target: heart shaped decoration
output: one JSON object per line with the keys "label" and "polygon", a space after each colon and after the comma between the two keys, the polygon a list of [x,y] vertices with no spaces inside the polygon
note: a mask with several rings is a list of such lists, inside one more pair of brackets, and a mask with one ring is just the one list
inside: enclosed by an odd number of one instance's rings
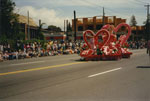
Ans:
{"label": "heart shaped decoration", "polygon": [[128,39],[131,34],[131,29],[129,25],[124,23],[122,23],[118,25],[114,30],[115,33],[117,33],[121,27],[127,27],[128,32],[127,35],[122,35],[120,36],[118,42],[120,42],[116,44],[120,44],[122,47],[123,45]]}
{"label": "heart shaped decoration", "polygon": [[[89,48],[92,49],[93,49],[93,46],[97,46],[95,47],[100,48],[105,45],[107,45],[105,44],[109,41],[110,35],[108,31],[104,29],[101,30],[99,30],[95,35],[93,31],[89,30],[85,31],[83,35],[84,40]],[[99,37],[100,34],[102,36],[102,40],[104,41],[100,42],[98,41]],[[92,40],[90,40],[94,42],[90,42],[90,43],[86,40],[89,38],[93,39]],[[87,37],[88,34],[90,34],[94,37]],[[94,44],[91,44],[92,43]]]}
{"label": "heart shaped decoration", "polygon": [[[85,42],[90,49],[92,49],[92,42],[94,46],[94,37],[95,35],[93,31],[89,30],[88,30],[84,32],[83,37]],[[91,41],[91,43],[89,42],[88,41],[89,38]]]}
{"label": "heart shaped decoration", "polygon": [[[97,48],[101,49],[104,45],[105,47],[105,44],[109,41],[110,35],[108,31],[104,29],[101,30],[99,30],[95,35],[93,31],[89,30],[85,31],[83,35],[84,40],[89,48],[90,49],[85,50],[80,53],[81,56],[88,56],[92,54],[94,54],[95,51],[93,51],[97,49],[95,48]],[[102,40],[104,41],[100,42],[98,41],[99,37],[99,35],[102,35]],[[89,38],[91,42],[88,42],[88,40]],[[91,36],[87,35],[89,34],[93,36]]]}
{"label": "heart shaped decoration", "polygon": [[114,31],[115,27],[112,25],[106,24],[108,25],[103,26],[102,29],[106,29],[109,33],[110,34],[110,38],[106,44],[105,45],[107,46],[113,42],[116,42],[117,41],[117,37],[115,33],[114,35]]}

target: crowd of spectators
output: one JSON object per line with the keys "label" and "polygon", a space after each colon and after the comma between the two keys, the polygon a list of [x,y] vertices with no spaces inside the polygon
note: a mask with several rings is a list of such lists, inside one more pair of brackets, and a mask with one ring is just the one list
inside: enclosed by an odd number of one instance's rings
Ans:
{"label": "crowd of spectators", "polygon": [[132,49],[141,49],[146,48],[147,44],[147,42],[145,41],[132,41],[128,42],[129,44],[129,48]]}
{"label": "crowd of spectators", "polygon": [[[75,42],[62,42],[54,41],[50,41],[48,42],[44,42],[46,43],[42,44],[39,42],[34,42],[25,44],[23,43],[17,43],[16,46],[17,46],[16,49],[11,49],[13,48],[9,45],[11,44],[0,44],[0,61],[9,60],[18,59],[22,59],[35,57],[52,56],[59,55],[70,54],[79,53],[82,46],[84,44],[83,41]],[[146,47],[146,42],[144,41],[130,41],[129,44],[129,48],[132,49],[141,49]]]}
{"label": "crowd of spectators", "polygon": [[34,42],[25,44],[21,43],[17,43],[17,45],[15,46],[17,46],[15,50],[11,48],[10,44],[3,44],[5,45],[0,44],[0,61],[6,60],[21,59],[36,57],[51,56],[59,55],[70,54],[78,53],[81,46],[82,46],[83,42],[62,42],[54,41],[50,41],[48,42],[47,42],[43,44],[42,44],[39,42]]}

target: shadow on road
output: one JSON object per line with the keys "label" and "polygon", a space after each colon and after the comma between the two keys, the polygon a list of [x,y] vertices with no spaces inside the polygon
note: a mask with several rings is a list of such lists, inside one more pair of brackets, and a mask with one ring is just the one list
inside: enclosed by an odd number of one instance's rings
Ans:
{"label": "shadow on road", "polygon": [[135,68],[150,68],[150,66],[138,66]]}
{"label": "shadow on road", "polygon": [[80,59],[75,59],[77,60],[72,60],[70,61],[81,62],[87,62],[87,61]]}
{"label": "shadow on road", "polygon": [[82,62],[86,62],[91,61],[95,62],[104,61],[120,61],[118,60],[89,60],[79,59],[73,60],[73,59],[70,61]]}

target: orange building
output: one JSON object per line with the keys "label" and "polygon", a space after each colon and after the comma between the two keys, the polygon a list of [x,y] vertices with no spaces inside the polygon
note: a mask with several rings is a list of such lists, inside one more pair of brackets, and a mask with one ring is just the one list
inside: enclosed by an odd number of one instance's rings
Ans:
{"label": "orange building", "polygon": [[[92,31],[96,32],[102,28],[103,24],[103,16],[93,16],[95,17],[80,18],[76,18],[76,33],[77,31],[76,39],[78,40],[82,40],[83,38],[83,31],[88,30],[94,30]],[[110,24],[116,26],[121,23],[126,23],[126,19],[118,18],[115,16],[105,16],[104,19],[104,23],[106,24]],[[74,34],[74,18],[72,21],[72,30],[73,32],[68,34],[71,34],[68,36],[73,36],[68,39],[73,40],[74,36],[73,34]]]}
{"label": "orange building", "polygon": [[134,26],[130,28],[132,29],[132,31],[130,39],[134,41],[138,41],[139,40],[147,38],[144,36],[146,36],[145,33],[145,26]]}
{"label": "orange building", "polygon": [[[76,21],[76,30],[77,34],[76,37],[77,35],[76,39],[78,40],[82,40],[83,38],[83,31],[90,29],[88,30],[94,30],[92,31],[96,32],[102,28],[103,24],[103,16],[96,16],[92,17],[82,18],[77,18]],[[131,27],[132,31],[131,35],[129,39],[130,40],[136,41],[138,40],[145,39],[145,27],[143,26],[137,26],[135,27]],[[110,24],[116,26],[121,23],[126,23],[126,19],[118,18],[115,16],[105,16],[104,21],[105,24]],[[73,32],[71,33],[69,34],[72,35],[72,38],[74,38],[74,18],[72,21],[72,28]],[[120,36],[119,34],[118,32],[118,36]]]}

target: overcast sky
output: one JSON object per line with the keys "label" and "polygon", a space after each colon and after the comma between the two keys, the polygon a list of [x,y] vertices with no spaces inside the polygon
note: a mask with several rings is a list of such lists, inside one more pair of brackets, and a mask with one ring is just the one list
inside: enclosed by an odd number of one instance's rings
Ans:
{"label": "overcast sky", "polygon": [[138,25],[143,25],[143,23],[146,19],[147,14],[146,7],[143,6],[149,3],[150,3],[150,0],[13,0],[16,4],[16,8],[15,12],[27,16],[27,12],[29,9],[30,15],[30,17],[34,19],[34,20],[38,25],[38,20],[40,19],[47,25],[55,25],[61,27],[63,30],[63,24],[64,20],[68,19],[71,21],[72,18],[73,20],[73,11],[76,10],[77,16],[78,17],[91,17],[99,15],[102,15],[103,13],[102,7],[104,7],[106,16],[115,16],[127,19],[127,22],[128,24],[132,15],[135,15],[137,22]]}

